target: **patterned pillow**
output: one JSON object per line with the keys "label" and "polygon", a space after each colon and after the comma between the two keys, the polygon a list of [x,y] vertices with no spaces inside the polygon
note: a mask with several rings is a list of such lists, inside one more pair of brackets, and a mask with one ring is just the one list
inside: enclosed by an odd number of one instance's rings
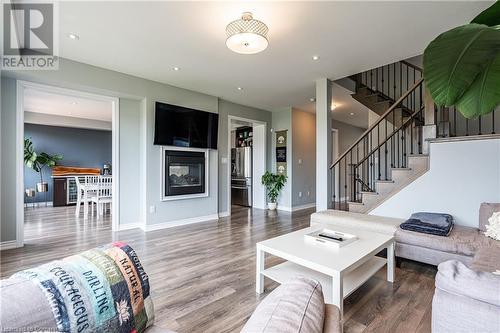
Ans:
{"label": "patterned pillow", "polygon": [[484,233],[486,236],[500,241],[500,211],[498,212],[494,212],[488,220],[489,224],[485,225],[486,231]]}
{"label": "patterned pillow", "polygon": [[153,324],[154,318],[153,304],[151,299],[149,281],[136,253],[130,246],[122,242],[117,242],[46,264],[14,274],[12,278],[22,278],[27,279],[40,288],[47,300],[59,331],[70,332],[135,332],[140,333]]}

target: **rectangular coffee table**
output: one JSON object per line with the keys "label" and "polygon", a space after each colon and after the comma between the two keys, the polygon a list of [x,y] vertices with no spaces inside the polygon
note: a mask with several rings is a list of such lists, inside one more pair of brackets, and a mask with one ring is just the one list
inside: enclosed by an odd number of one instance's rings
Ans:
{"label": "rectangular coffee table", "polygon": [[[342,314],[343,300],[353,292],[384,266],[387,265],[387,280],[393,283],[395,274],[394,259],[394,236],[356,229],[328,226],[321,226],[317,225],[257,243],[256,248],[256,293],[264,293],[264,277],[267,277],[279,283],[283,283],[297,275],[310,277],[321,282],[326,303],[338,306]],[[305,239],[304,235],[320,229],[328,229],[357,235],[357,240],[338,249],[330,247],[319,242],[315,243]],[[266,253],[285,259],[285,262],[265,269],[265,257]],[[375,256],[379,252],[385,248],[387,249],[387,259]]]}

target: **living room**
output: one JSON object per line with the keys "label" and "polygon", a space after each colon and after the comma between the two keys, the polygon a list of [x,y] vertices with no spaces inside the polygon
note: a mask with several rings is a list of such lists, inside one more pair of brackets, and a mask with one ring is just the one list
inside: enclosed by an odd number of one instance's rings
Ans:
{"label": "living room", "polygon": [[[496,67],[500,46],[496,44],[499,2],[478,2],[258,2],[252,3],[230,2],[60,2],[43,5],[6,3],[4,30],[11,31],[7,51],[17,48],[17,54],[3,52],[1,87],[1,201],[0,210],[1,326],[3,330],[101,331],[250,332],[389,332],[500,332],[497,265],[500,188],[500,153],[498,101]],[[31,227],[37,234],[26,241],[23,222],[33,208],[27,204],[24,141],[29,133],[24,126],[23,92],[34,87],[76,96],[98,96],[115,104],[112,135],[113,201],[107,215],[93,209],[92,201],[106,191],[104,165],[95,179],[86,174],[78,191],[84,218],[76,219],[73,206],[57,216],[44,215]],[[42,17],[53,26],[49,33],[29,31],[41,41],[24,43],[20,13]],[[77,314],[68,311],[72,301],[61,279],[70,280],[84,294]],[[239,147],[250,152],[251,178],[234,171],[245,167],[231,152]],[[233,188],[246,187],[246,204],[234,205]],[[91,282],[103,284],[106,298],[98,298]],[[93,217],[104,216],[105,224],[96,224]],[[452,271],[466,280],[451,280]],[[449,309],[460,307],[467,310],[452,314]],[[58,171],[49,166],[48,178]],[[442,79],[452,71],[454,80]],[[34,298],[38,307],[26,306]],[[26,65],[36,59],[36,69]],[[298,314],[290,304],[302,307]],[[463,62],[453,57],[463,53]]]}

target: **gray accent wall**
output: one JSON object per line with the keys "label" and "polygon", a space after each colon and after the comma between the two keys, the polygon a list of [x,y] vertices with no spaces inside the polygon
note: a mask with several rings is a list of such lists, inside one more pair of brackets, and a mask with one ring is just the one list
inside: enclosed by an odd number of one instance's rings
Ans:
{"label": "gray accent wall", "polygon": [[0,238],[2,242],[16,240],[16,210],[13,208],[16,207],[16,199],[15,195],[16,183],[16,160],[15,156],[16,122],[16,80],[1,78],[1,110],[0,114],[1,118],[1,140],[0,140],[2,156],[0,160],[1,166],[1,205]]}
{"label": "gray accent wall", "polygon": [[[97,67],[61,58],[58,71],[2,71],[2,141],[2,203],[1,207],[2,221],[2,240],[11,240],[15,238],[15,210],[11,208],[16,206],[14,194],[16,189],[15,179],[16,95],[16,80],[22,80],[93,93],[116,97],[120,99],[120,104],[123,99],[134,100],[128,111],[129,120],[135,124],[129,124],[133,130],[128,139],[126,130],[122,130],[123,122],[120,115],[120,147],[130,147],[127,140],[135,140],[139,143],[125,153],[139,160],[139,168],[135,162],[131,165],[122,162],[120,166],[121,179],[139,179],[139,189],[133,193],[120,187],[120,199],[122,204],[127,202],[138,206],[140,217],[137,222],[149,229],[159,224],[165,226],[186,223],[194,220],[217,216],[219,209],[218,199],[227,196],[227,188],[218,189],[219,181],[219,152],[226,151],[222,148],[227,146],[227,136],[222,134],[219,141],[220,151],[210,151],[209,197],[165,202],[161,200],[161,147],[153,145],[154,119],[154,106],[156,101],[183,106],[205,111],[219,113],[219,101],[224,113],[228,114],[232,104],[235,115],[251,118],[258,115],[269,122],[271,118],[270,112],[260,110],[220,100],[217,97],[168,85]],[[224,127],[222,123],[219,132],[224,134]],[[134,203],[139,192],[139,202]],[[119,221],[126,220],[121,215]],[[127,222],[134,222],[134,218]]]}
{"label": "gray accent wall", "polygon": [[[292,168],[293,172],[292,183],[292,207],[302,206],[316,202],[316,119],[315,114],[310,113],[296,109],[292,109],[292,140],[293,144],[292,151]],[[302,197],[299,196],[299,192],[302,192]]]}
{"label": "gray accent wall", "polygon": [[339,156],[347,150],[366,130],[362,128],[358,127],[345,123],[339,121],[333,120],[332,123],[332,128],[337,129],[339,134],[338,133],[339,139]]}
{"label": "gray accent wall", "polygon": [[[108,131],[51,126],[32,124],[24,124],[25,131],[24,138],[30,138],[37,153],[45,152],[50,155],[59,154],[63,155],[63,160],[59,161],[58,165],[77,167],[102,168],[103,164],[111,163],[112,159],[112,133]],[[36,188],[36,183],[40,181],[40,175],[32,169],[24,166],[24,188]],[[47,201],[51,202],[53,197],[52,170],[46,167],[42,170],[44,181],[48,182],[49,188],[47,195]],[[41,202],[45,201],[45,193],[36,193],[35,202]],[[25,198],[25,201],[30,202],[33,200]]]}

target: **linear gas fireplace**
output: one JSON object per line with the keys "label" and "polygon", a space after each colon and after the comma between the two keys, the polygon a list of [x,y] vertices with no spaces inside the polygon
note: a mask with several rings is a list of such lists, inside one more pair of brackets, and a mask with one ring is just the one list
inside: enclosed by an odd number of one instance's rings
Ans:
{"label": "linear gas fireplace", "polygon": [[208,192],[206,179],[207,175],[207,162],[208,157],[206,151],[180,150],[172,150],[168,148],[163,148],[163,199],[168,200],[185,197],[193,197],[206,196]]}

